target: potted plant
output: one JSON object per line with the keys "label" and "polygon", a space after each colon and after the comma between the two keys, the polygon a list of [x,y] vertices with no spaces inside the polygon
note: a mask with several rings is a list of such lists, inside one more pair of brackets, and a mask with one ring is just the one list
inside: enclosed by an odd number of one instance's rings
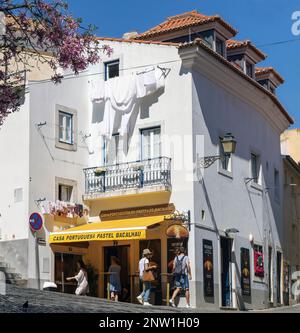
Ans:
{"label": "potted plant", "polygon": [[101,176],[105,174],[107,170],[106,168],[96,168],[94,172],[95,176]]}

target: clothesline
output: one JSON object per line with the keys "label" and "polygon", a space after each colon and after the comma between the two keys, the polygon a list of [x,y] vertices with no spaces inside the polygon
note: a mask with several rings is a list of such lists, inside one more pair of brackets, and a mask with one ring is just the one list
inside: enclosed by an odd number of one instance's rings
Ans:
{"label": "clothesline", "polygon": [[165,87],[165,82],[166,74],[161,67],[152,68],[146,68],[144,71],[125,76],[117,77],[105,81],[99,77],[91,83],[91,101],[94,103],[105,103],[104,117],[102,124],[102,134],[110,140],[115,129],[119,117],[120,136],[123,136],[127,134],[129,130],[129,125],[132,114],[141,99],[156,92]]}
{"label": "clothesline", "polygon": [[[90,77],[92,78],[100,75],[104,75],[105,73],[104,71],[100,72],[85,74],[83,74],[89,72],[86,70],[87,71],[80,72],[78,76],[73,73],[69,74],[66,74],[62,80],[80,79],[81,78]],[[129,67],[119,69],[120,72],[129,70],[142,68],[154,66],[165,65],[174,63],[181,62],[181,60],[169,60],[171,61],[166,61],[155,63]],[[51,79],[47,79],[45,80],[41,80],[31,81],[31,82],[27,84],[27,86],[31,86],[51,82]],[[166,70],[168,70],[167,67]]]}

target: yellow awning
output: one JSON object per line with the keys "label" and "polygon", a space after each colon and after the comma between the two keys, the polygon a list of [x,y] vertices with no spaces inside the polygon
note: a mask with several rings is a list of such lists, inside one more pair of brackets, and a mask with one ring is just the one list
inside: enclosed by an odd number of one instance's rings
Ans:
{"label": "yellow awning", "polygon": [[73,228],[60,232],[56,232],[50,233],[49,244],[69,243],[79,242],[100,241],[112,241],[131,240],[146,239],[146,232],[150,227],[165,221],[165,216],[151,216],[149,217],[135,218],[131,219],[117,220],[88,224]]}

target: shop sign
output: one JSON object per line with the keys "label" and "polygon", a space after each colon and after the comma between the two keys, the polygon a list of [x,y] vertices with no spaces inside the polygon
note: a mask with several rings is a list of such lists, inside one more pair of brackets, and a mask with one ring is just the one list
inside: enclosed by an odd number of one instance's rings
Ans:
{"label": "shop sign", "polygon": [[204,288],[204,293],[205,297],[214,297],[214,274],[213,253],[213,242],[209,240],[203,240],[203,268]]}
{"label": "shop sign", "polygon": [[241,248],[241,283],[242,295],[247,296],[251,296],[251,280],[250,261],[250,253],[249,249],[243,248]]}
{"label": "shop sign", "polygon": [[130,218],[144,217],[162,215],[170,215],[174,213],[175,209],[175,208],[174,204],[165,204],[163,205],[152,206],[142,207],[136,207],[117,210],[111,211],[102,211],[99,216],[101,220],[102,221],[123,219]]}
{"label": "shop sign", "polygon": [[173,224],[166,230],[166,234],[168,238],[183,239],[189,238],[189,232],[187,229],[187,228],[180,224]]}
{"label": "shop sign", "polygon": [[254,262],[255,276],[263,278],[264,276],[264,258],[262,250],[260,251],[259,249],[255,249],[254,252]]}
{"label": "shop sign", "polygon": [[79,233],[65,233],[51,234],[49,242],[53,244],[54,243],[72,243],[81,242],[88,241],[86,242],[93,241],[116,241],[129,240],[146,239],[146,230],[136,230],[134,231],[107,231],[103,232],[99,231],[82,233],[78,232]]}

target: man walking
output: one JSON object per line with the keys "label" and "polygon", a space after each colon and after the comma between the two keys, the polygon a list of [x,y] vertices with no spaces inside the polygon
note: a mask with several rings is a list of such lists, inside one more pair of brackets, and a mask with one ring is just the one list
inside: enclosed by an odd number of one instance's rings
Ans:
{"label": "man walking", "polygon": [[170,301],[171,306],[175,308],[175,300],[178,294],[183,290],[185,291],[186,301],[187,305],[185,306],[190,309],[190,301],[189,282],[192,278],[191,270],[190,261],[188,257],[185,253],[185,250],[182,246],[180,249],[176,251],[176,256],[174,260],[173,267],[173,271],[175,279],[175,286],[176,288]]}

